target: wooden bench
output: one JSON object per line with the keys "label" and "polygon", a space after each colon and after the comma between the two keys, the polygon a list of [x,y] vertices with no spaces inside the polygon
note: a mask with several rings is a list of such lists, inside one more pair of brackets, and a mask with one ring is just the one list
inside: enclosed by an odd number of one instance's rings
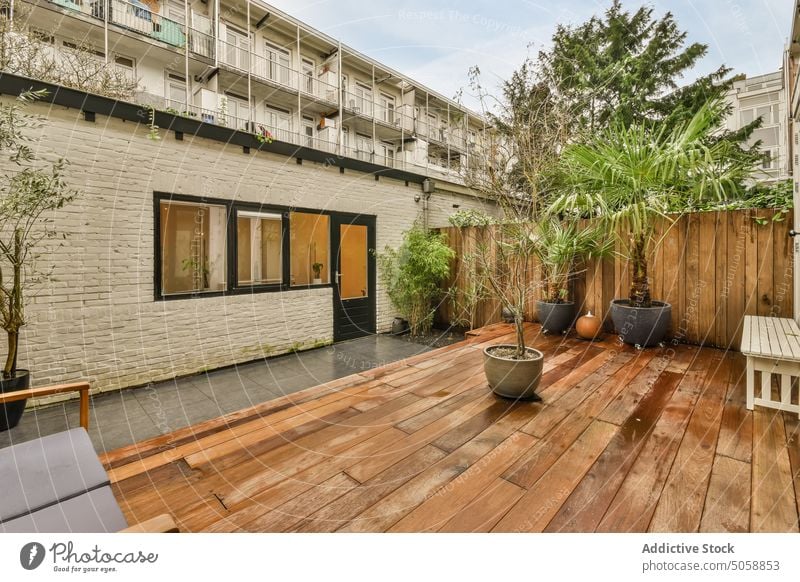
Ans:
{"label": "wooden bench", "polygon": [[76,391],[80,393],[80,427],[0,449],[0,484],[3,493],[0,497],[0,533],[86,533],[105,532],[164,533],[177,532],[178,528],[169,514],[163,514],[133,526],[129,526],[112,492],[109,476],[100,462],[87,433],[89,422],[89,383],[77,383],[31,389],[0,394],[0,403],[12,402],[26,398],[33,398]]}
{"label": "wooden bench", "polygon": [[[794,378],[800,378],[800,327],[793,319],[761,316],[744,316],[741,351],[746,357],[747,408],[751,410],[757,405],[795,413],[800,417],[800,397],[795,395],[798,391],[793,389]],[[778,396],[773,398],[772,379],[773,373],[780,377],[780,391]],[[760,397],[755,396],[755,371],[760,372]]]}

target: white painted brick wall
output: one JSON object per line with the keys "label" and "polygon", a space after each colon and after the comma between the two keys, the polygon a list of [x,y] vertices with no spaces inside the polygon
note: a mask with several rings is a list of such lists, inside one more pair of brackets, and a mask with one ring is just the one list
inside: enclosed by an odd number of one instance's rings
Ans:
{"label": "white painted brick wall", "polygon": [[[32,370],[35,386],[87,378],[100,391],[138,385],[251,360],[332,339],[332,290],[322,289],[158,302],[154,301],[154,191],[370,214],[377,215],[377,247],[399,245],[402,233],[418,218],[421,205],[413,200],[421,191],[420,186],[354,172],[307,162],[298,166],[294,159],[263,153],[244,155],[241,148],[185,135],[183,142],[162,129],[160,141],[148,140],[146,126],[99,116],[96,123],[85,122],[78,111],[36,103],[31,111],[48,117],[38,136],[37,153],[48,158],[64,156],[70,163],[67,173],[68,183],[82,192],[79,200],[55,214],[55,229],[69,236],[61,245],[54,244],[41,254],[40,267],[52,268],[52,278],[38,290],[28,309],[29,324],[23,331],[19,366]],[[473,197],[436,193],[430,202],[430,226],[443,226],[455,203],[462,209],[482,207],[485,203]],[[395,313],[378,278],[378,330],[387,330]],[[5,353],[5,337],[0,340],[0,355]]]}

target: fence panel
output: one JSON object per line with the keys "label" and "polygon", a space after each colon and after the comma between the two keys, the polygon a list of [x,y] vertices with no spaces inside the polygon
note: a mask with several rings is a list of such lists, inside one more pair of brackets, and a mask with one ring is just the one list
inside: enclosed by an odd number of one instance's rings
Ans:
{"label": "fence panel", "polygon": [[[660,242],[650,257],[649,274],[653,299],[669,302],[673,308],[670,337],[691,344],[737,349],[741,338],[742,319],[745,314],[793,317],[793,263],[791,238],[787,235],[793,222],[791,212],[781,219],[779,210],[763,209],[683,214],[657,222],[655,233]],[[590,261],[573,281],[573,294],[579,314],[591,311],[604,318],[605,327],[610,332],[609,305],[613,299],[627,296],[631,281],[631,270],[626,260],[615,257],[599,261]],[[462,229],[450,227],[443,229],[456,253],[452,274],[444,286],[461,298],[469,283],[466,258],[475,253],[481,240],[486,240],[484,229],[471,227]],[[482,300],[476,310],[475,327],[500,321],[499,301],[492,297]],[[449,323],[454,316],[451,301],[442,301],[436,317],[442,323]],[[539,296],[538,287],[525,311],[529,318],[535,319],[535,303]]]}

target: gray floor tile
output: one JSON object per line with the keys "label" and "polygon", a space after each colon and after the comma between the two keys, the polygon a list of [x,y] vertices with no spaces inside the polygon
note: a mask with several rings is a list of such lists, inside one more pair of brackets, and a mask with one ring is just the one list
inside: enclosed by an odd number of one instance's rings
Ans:
{"label": "gray floor tile", "polygon": [[[379,335],[352,340],[306,352],[287,355],[140,388],[106,393],[92,398],[89,436],[99,452],[108,451],[263,402],[332,380],[428,351],[425,347],[394,337]],[[18,427],[0,434],[0,447],[33,439],[78,425],[78,403],[72,402],[27,411]]]}

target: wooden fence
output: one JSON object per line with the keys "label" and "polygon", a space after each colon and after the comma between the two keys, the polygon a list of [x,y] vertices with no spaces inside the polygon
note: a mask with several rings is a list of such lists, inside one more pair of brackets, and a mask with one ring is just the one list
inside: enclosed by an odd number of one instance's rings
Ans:
{"label": "wooden fence", "polygon": [[[666,301],[672,304],[671,338],[687,343],[737,349],[740,341],[743,316],[747,314],[791,317],[793,309],[793,270],[791,229],[792,221],[791,213],[779,221],[772,220],[780,211],[766,209],[694,213],[673,217],[673,222],[659,221],[655,235],[662,240],[649,264],[652,299]],[[605,319],[606,330],[611,331],[608,311],[611,300],[628,296],[631,278],[627,262],[618,257],[592,262],[575,277],[573,292],[578,311],[584,313],[589,310]],[[468,259],[484,233],[481,228],[442,228],[457,255],[446,287],[460,293],[469,288]],[[491,298],[480,302],[474,319],[476,327],[501,320],[498,301]],[[437,312],[437,319],[444,323],[452,321],[453,305],[444,299]],[[526,310],[526,318],[536,320],[534,296]]]}

